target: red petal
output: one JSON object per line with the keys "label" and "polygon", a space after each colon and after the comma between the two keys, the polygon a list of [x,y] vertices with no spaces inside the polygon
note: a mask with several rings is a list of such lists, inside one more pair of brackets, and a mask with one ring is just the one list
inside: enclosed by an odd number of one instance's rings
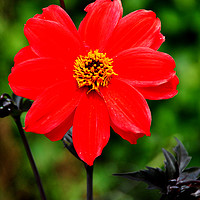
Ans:
{"label": "red petal", "polygon": [[139,10],[134,12],[133,12],[124,17],[120,20],[109,41],[105,49],[105,53],[106,51],[110,57],[111,55],[111,57],[124,50],[135,47],[149,47],[153,48],[158,49],[160,45],[164,42],[164,38],[160,32],[161,26],[160,20],[157,18],[154,12],[145,10]]}
{"label": "red petal", "polygon": [[18,64],[27,60],[35,58],[39,58],[38,57],[32,50],[30,46],[27,46],[23,48],[18,52],[14,58],[15,65],[16,64]]}
{"label": "red petal", "polygon": [[159,85],[166,82],[174,76],[175,74],[174,67],[175,69],[175,63],[172,57],[167,54],[153,50],[149,48],[146,48],[142,47],[144,48],[134,48],[124,51],[117,55],[114,59],[113,66],[114,71],[120,76],[117,77],[125,79],[127,83],[129,83],[135,86],[148,86]]}
{"label": "red petal", "polygon": [[111,120],[111,126],[118,134],[131,143],[135,143],[136,139],[144,135],[144,134],[148,136],[150,135],[151,114],[147,103],[142,95],[135,89],[129,85],[123,82],[113,78],[109,84],[108,88],[105,87],[101,88],[101,92],[106,103],[109,113]]}
{"label": "red petal", "polygon": [[78,55],[83,54],[82,45],[80,41],[73,32],[72,32],[66,27],[60,24],[53,21],[50,21],[37,18],[32,18],[27,21],[27,22],[24,29],[25,36],[26,36],[28,40],[31,47],[35,53],[41,57],[51,57],[55,58],[60,59],[64,62],[67,61],[71,61],[72,66],[74,62],[74,61]]}
{"label": "red petal", "polygon": [[175,76],[167,82],[163,84],[157,86],[151,87],[136,87],[136,89],[145,97],[143,98],[153,100],[168,99],[173,97],[178,93],[177,89],[176,89],[179,82],[179,80],[177,76]]}
{"label": "red petal", "polygon": [[95,92],[91,91],[91,92],[83,97],[80,102],[76,110],[74,119],[73,128],[73,134],[72,134],[74,146],[80,158],[89,165],[93,165],[95,158],[101,154],[102,150],[108,142],[110,135],[110,121],[107,109],[105,104],[102,98]]}
{"label": "red petal", "polygon": [[79,27],[79,32],[82,38],[90,48],[94,50],[98,49],[102,50],[106,43],[108,39],[111,35],[120,18],[122,17],[122,8],[121,1],[119,0],[96,0],[95,2],[86,7],[87,14],[81,23]]}
{"label": "red petal", "polygon": [[75,112],[71,112],[73,113],[64,121],[57,127],[48,133],[44,135],[46,136],[46,137],[52,141],[56,141],[61,140],[70,128],[72,127],[74,115]]}
{"label": "red petal", "polygon": [[154,39],[154,42],[151,43],[153,44],[149,47],[155,50],[159,49],[159,48],[164,41],[165,41],[165,37],[159,32],[159,34],[158,32]]}
{"label": "red petal", "polygon": [[16,65],[12,68],[12,72],[9,76],[8,79],[10,87],[11,87],[15,94],[24,97],[34,100],[47,88],[61,81],[68,80],[76,81],[73,77],[73,73],[72,69],[66,67],[66,65],[54,59],[48,58],[37,58],[35,59],[29,60]]}
{"label": "red petal", "polygon": [[[144,136],[146,134],[140,133],[134,134],[130,131],[131,132],[125,131],[121,129],[116,126],[114,125],[116,124],[111,123],[111,125],[114,131],[118,134],[124,139],[128,141],[132,144],[137,144],[137,139],[138,139]],[[150,136],[149,134],[148,136]]]}
{"label": "red petal", "polygon": [[77,106],[82,95],[83,90],[77,88],[76,84],[73,84],[73,82],[67,81],[57,84],[50,88],[47,88],[34,102],[27,114],[25,120],[25,131],[30,132],[38,133],[40,134],[44,134],[48,133],[57,127],[62,124],[62,122],[67,120],[71,120],[71,115]]}
{"label": "red petal", "polygon": [[77,30],[73,22],[69,16],[60,6],[56,5],[51,5],[47,7],[42,9],[44,13],[36,15],[35,18],[39,18],[41,19],[53,21],[58,23],[64,26],[65,27],[74,34],[77,35]]}

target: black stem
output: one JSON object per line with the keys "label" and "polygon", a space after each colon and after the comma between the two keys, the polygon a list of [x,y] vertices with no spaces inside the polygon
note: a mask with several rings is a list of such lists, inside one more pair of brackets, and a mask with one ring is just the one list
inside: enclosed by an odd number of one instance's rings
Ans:
{"label": "black stem", "polygon": [[93,200],[93,166],[90,166],[85,163],[85,167],[87,175],[87,200]]}
{"label": "black stem", "polygon": [[177,185],[177,186],[186,185],[192,184],[196,184],[200,185],[200,180],[191,180],[189,181],[180,181]]}
{"label": "black stem", "polygon": [[65,11],[66,9],[64,0],[60,0],[60,5]]}
{"label": "black stem", "polygon": [[36,181],[37,184],[39,189],[41,198],[42,200],[46,200],[46,198],[42,184],[37,168],[32,155],[29,145],[27,140],[23,129],[22,126],[20,119],[20,116],[18,116],[14,117],[14,119],[15,121],[21,136],[26,152],[29,159],[29,161],[31,165]]}

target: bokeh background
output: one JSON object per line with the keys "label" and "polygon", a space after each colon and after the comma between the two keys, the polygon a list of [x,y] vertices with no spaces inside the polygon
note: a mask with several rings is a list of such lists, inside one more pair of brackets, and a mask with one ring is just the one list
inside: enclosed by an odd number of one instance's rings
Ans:
{"label": "bokeh background", "polygon": [[[162,33],[166,36],[166,40],[159,50],[172,55],[176,62],[177,66],[176,70],[180,81],[178,88],[179,92],[177,96],[170,100],[154,101],[148,101],[149,105],[151,109],[153,118],[151,130],[152,136],[139,139],[137,145],[132,145],[122,139],[116,134],[111,131],[111,137],[101,156],[95,161],[94,176],[94,196],[96,200],[144,200],[148,199],[155,200],[159,199],[160,195],[158,191],[145,190],[146,184],[135,182],[117,177],[111,175],[115,173],[134,171],[145,168],[145,166],[158,167],[163,167],[163,162],[164,158],[161,151],[161,147],[171,151],[176,144],[175,137],[182,141],[192,157],[193,157],[190,166],[200,166],[200,71],[200,0],[122,0],[125,15],[137,9],[149,9],[155,11],[162,23]],[[42,179],[48,200],[80,200],[86,198],[86,178],[84,168],[82,163],[74,158],[67,150],[65,150],[61,141],[53,142],[47,140],[44,136],[31,133],[27,133],[27,138],[29,142]],[[12,119],[8,117],[0,120],[0,200],[33,200],[40,199],[39,194],[20,136]],[[13,64],[14,55],[23,47],[28,45],[23,33],[23,27],[27,20],[32,17],[37,13],[42,13],[42,8],[52,4],[59,4],[59,0],[0,0],[0,94],[5,93],[11,94],[7,79]],[[67,11],[77,26],[85,15],[84,8],[87,4],[92,2],[92,0],[65,0]]]}

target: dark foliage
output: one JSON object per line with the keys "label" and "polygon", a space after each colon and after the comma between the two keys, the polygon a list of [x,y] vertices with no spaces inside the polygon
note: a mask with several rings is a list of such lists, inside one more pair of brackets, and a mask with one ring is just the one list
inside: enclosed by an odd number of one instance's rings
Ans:
{"label": "dark foliage", "polygon": [[18,96],[13,93],[12,98],[7,94],[2,94],[0,98],[0,117],[3,118],[10,115],[14,117],[16,116],[20,116],[22,112],[24,112],[28,111],[32,104],[33,103],[29,100],[22,97]]}
{"label": "dark foliage", "polygon": [[76,152],[76,151],[73,144],[72,137],[72,130],[73,128],[71,127],[64,136],[62,140],[65,148],[67,148],[77,159],[81,160]]}
{"label": "dark foliage", "polygon": [[191,159],[187,151],[181,142],[176,138],[178,144],[174,149],[176,157],[166,150],[164,148],[163,151],[165,158],[165,170],[158,168],[152,168],[148,166],[146,170],[142,170],[135,172],[124,173],[118,174],[114,174],[115,176],[119,176],[130,179],[138,181],[142,181],[148,184],[148,189],[159,189],[162,194],[161,200],[200,200],[200,178],[198,178],[200,174],[200,167],[194,167],[185,169],[189,163]]}

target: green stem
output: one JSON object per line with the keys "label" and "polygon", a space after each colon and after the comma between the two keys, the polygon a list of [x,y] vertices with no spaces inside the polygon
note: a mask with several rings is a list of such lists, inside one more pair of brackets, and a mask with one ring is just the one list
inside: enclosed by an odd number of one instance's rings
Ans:
{"label": "green stem", "polygon": [[20,134],[26,151],[27,155],[29,159],[29,161],[31,165],[36,181],[37,184],[39,189],[41,198],[42,200],[46,200],[46,198],[42,184],[37,168],[32,155],[29,145],[27,140],[23,129],[22,126],[20,119],[20,116],[16,116],[15,118],[14,116],[14,119],[18,128]]}

